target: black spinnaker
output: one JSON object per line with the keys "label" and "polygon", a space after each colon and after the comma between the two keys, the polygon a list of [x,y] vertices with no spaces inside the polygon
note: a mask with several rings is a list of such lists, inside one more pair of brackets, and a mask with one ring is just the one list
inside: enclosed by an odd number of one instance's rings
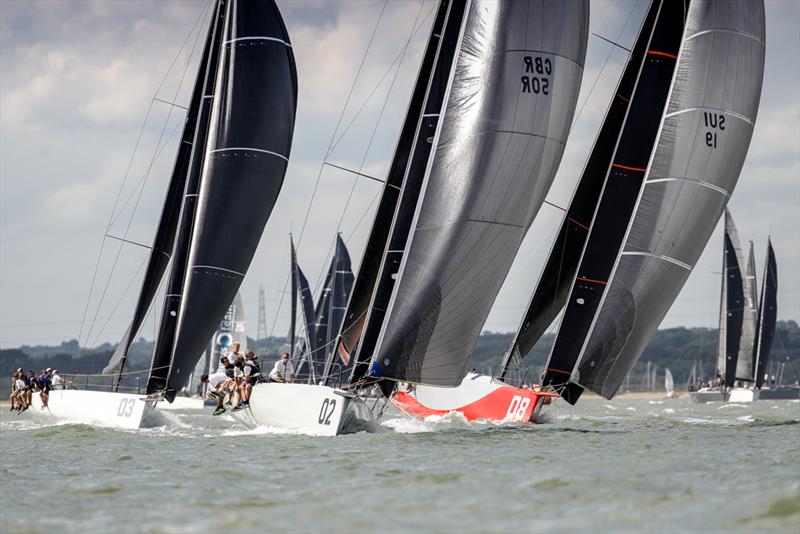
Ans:
{"label": "black spinnaker", "polygon": [[292,141],[297,99],[297,74],[289,37],[275,1],[232,0],[228,3],[218,72],[215,82],[210,126],[185,279],[182,289],[165,397],[170,402],[188,379],[209,338],[238,290],[251,261],[284,180]]}

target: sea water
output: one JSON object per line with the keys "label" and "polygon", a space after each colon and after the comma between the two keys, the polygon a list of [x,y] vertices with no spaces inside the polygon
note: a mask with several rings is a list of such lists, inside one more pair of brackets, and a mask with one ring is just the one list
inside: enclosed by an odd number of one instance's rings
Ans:
{"label": "sea water", "polygon": [[307,531],[314,532],[395,531],[472,532],[591,532],[758,531],[800,532],[800,404],[796,401],[762,401],[750,404],[693,404],[687,399],[620,399],[611,401],[584,399],[574,408],[560,401],[546,408],[540,424],[500,425],[466,422],[456,415],[420,422],[392,412],[385,416],[378,432],[325,438],[299,435],[272,428],[245,430],[228,417],[192,411],[163,413],[163,426],[135,431],[113,430],[70,424],[44,426],[7,412],[0,417],[0,532],[203,532]]}

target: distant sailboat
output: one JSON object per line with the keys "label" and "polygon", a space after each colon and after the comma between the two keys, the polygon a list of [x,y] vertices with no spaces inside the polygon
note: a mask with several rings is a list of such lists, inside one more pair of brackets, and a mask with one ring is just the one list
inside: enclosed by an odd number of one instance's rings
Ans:
{"label": "distant sailboat", "polygon": [[665,386],[666,398],[677,398],[678,396],[674,390],[674,381],[672,373],[669,369],[665,369]]}
{"label": "distant sailboat", "polygon": [[[291,45],[278,9],[273,1],[219,0],[211,8],[212,16],[178,152],[133,319],[104,373],[115,373],[113,392],[60,390],[52,395],[47,410],[33,409],[35,417],[47,420],[74,420],[91,424],[138,428],[161,398],[171,402],[187,382],[214,331],[235,296],[250,263],[283,182],[291,146],[297,97],[296,71]],[[119,392],[128,350],[150,307],[169,263],[170,268],[165,299],[147,389],[148,396]]]}

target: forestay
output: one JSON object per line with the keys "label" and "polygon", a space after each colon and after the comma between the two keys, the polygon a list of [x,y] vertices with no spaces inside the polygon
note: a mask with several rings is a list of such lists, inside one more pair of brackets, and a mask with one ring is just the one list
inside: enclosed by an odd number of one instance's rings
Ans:
{"label": "forestay", "polygon": [[248,268],[283,182],[291,146],[297,99],[297,77],[291,43],[277,7],[272,1],[257,2],[232,0],[227,6],[221,56],[214,91],[209,135],[189,253],[189,260],[179,309],[170,372],[166,387],[166,397],[169,401],[186,382],[208,339],[236,293]]}
{"label": "forestay", "polygon": [[468,3],[436,133],[413,223],[374,356],[371,372],[378,377],[452,387],[460,382],[481,329],[529,225],[540,208],[561,158],[579,91],[588,31],[588,3],[528,1],[502,2],[475,0]]}
{"label": "forestay", "polygon": [[763,78],[765,47],[764,2],[749,0],[694,0],[690,4],[683,41],[667,110],[661,125],[657,147],[648,167],[645,183],[612,276],[604,290],[604,298],[583,351],[577,380],[580,384],[608,398],[612,397],[648,343],[694,267],[731,195],[739,176],[750,141],[757,112]]}

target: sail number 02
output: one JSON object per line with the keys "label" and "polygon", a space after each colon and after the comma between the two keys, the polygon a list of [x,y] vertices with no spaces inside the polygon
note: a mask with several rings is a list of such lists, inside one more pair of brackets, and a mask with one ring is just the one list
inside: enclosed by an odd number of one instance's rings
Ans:
{"label": "sail number 02", "polygon": [[320,411],[318,419],[318,423],[322,425],[331,425],[331,416],[333,415],[336,404],[336,400],[326,398],[323,402]]}

